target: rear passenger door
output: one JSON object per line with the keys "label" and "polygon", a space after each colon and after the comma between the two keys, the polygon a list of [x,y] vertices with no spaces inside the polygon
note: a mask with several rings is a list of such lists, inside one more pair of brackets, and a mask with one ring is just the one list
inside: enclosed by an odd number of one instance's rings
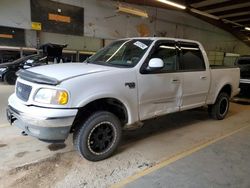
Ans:
{"label": "rear passenger door", "polygon": [[209,90],[210,80],[210,73],[208,67],[206,69],[206,65],[201,51],[198,44],[194,43],[184,42],[180,42],[178,43],[179,49],[179,71],[182,72],[183,79],[182,92],[183,92],[182,97],[181,108],[179,109],[184,110],[189,109],[201,106],[205,104],[206,98]]}

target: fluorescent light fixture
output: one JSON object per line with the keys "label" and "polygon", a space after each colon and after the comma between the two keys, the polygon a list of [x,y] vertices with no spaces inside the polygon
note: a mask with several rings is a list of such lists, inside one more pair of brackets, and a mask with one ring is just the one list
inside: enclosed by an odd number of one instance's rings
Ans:
{"label": "fluorescent light fixture", "polygon": [[245,27],[245,30],[250,31],[250,27]]}
{"label": "fluorescent light fixture", "polygon": [[196,9],[191,8],[190,11],[197,14],[208,17],[214,19],[219,20],[220,18],[211,14],[201,11],[200,11]]}
{"label": "fluorescent light fixture", "polygon": [[177,8],[182,9],[186,9],[186,6],[180,4],[167,0],[156,0],[158,1],[165,4],[176,7]]}
{"label": "fluorescent light fixture", "polygon": [[117,8],[118,13],[119,12],[122,12],[138,16],[146,18],[148,18],[148,13],[146,11],[132,7],[119,4]]}

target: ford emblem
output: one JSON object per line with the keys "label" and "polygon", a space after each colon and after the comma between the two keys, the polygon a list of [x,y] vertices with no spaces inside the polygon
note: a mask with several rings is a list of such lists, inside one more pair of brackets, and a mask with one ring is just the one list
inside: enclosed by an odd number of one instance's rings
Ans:
{"label": "ford emblem", "polygon": [[22,92],[22,88],[20,87],[17,88],[17,89],[20,94]]}

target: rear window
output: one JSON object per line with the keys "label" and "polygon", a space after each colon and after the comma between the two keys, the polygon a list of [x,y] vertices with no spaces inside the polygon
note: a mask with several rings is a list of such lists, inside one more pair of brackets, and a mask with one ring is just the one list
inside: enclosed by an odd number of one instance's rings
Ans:
{"label": "rear window", "polygon": [[205,70],[205,64],[202,53],[200,50],[198,45],[193,43],[180,42],[180,47],[181,51],[180,56],[180,70],[189,71],[200,71]]}

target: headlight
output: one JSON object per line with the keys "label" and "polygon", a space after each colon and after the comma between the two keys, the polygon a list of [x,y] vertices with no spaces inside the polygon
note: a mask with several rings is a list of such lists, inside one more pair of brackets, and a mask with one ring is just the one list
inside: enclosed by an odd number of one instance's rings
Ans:
{"label": "headlight", "polygon": [[64,105],[68,103],[68,95],[67,91],[61,90],[50,89],[42,88],[43,89],[39,89],[34,98],[34,101],[41,103],[50,104],[60,105]]}
{"label": "headlight", "polygon": [[3,72],[8,69],[6,68],[0,68],[0,72]]}

